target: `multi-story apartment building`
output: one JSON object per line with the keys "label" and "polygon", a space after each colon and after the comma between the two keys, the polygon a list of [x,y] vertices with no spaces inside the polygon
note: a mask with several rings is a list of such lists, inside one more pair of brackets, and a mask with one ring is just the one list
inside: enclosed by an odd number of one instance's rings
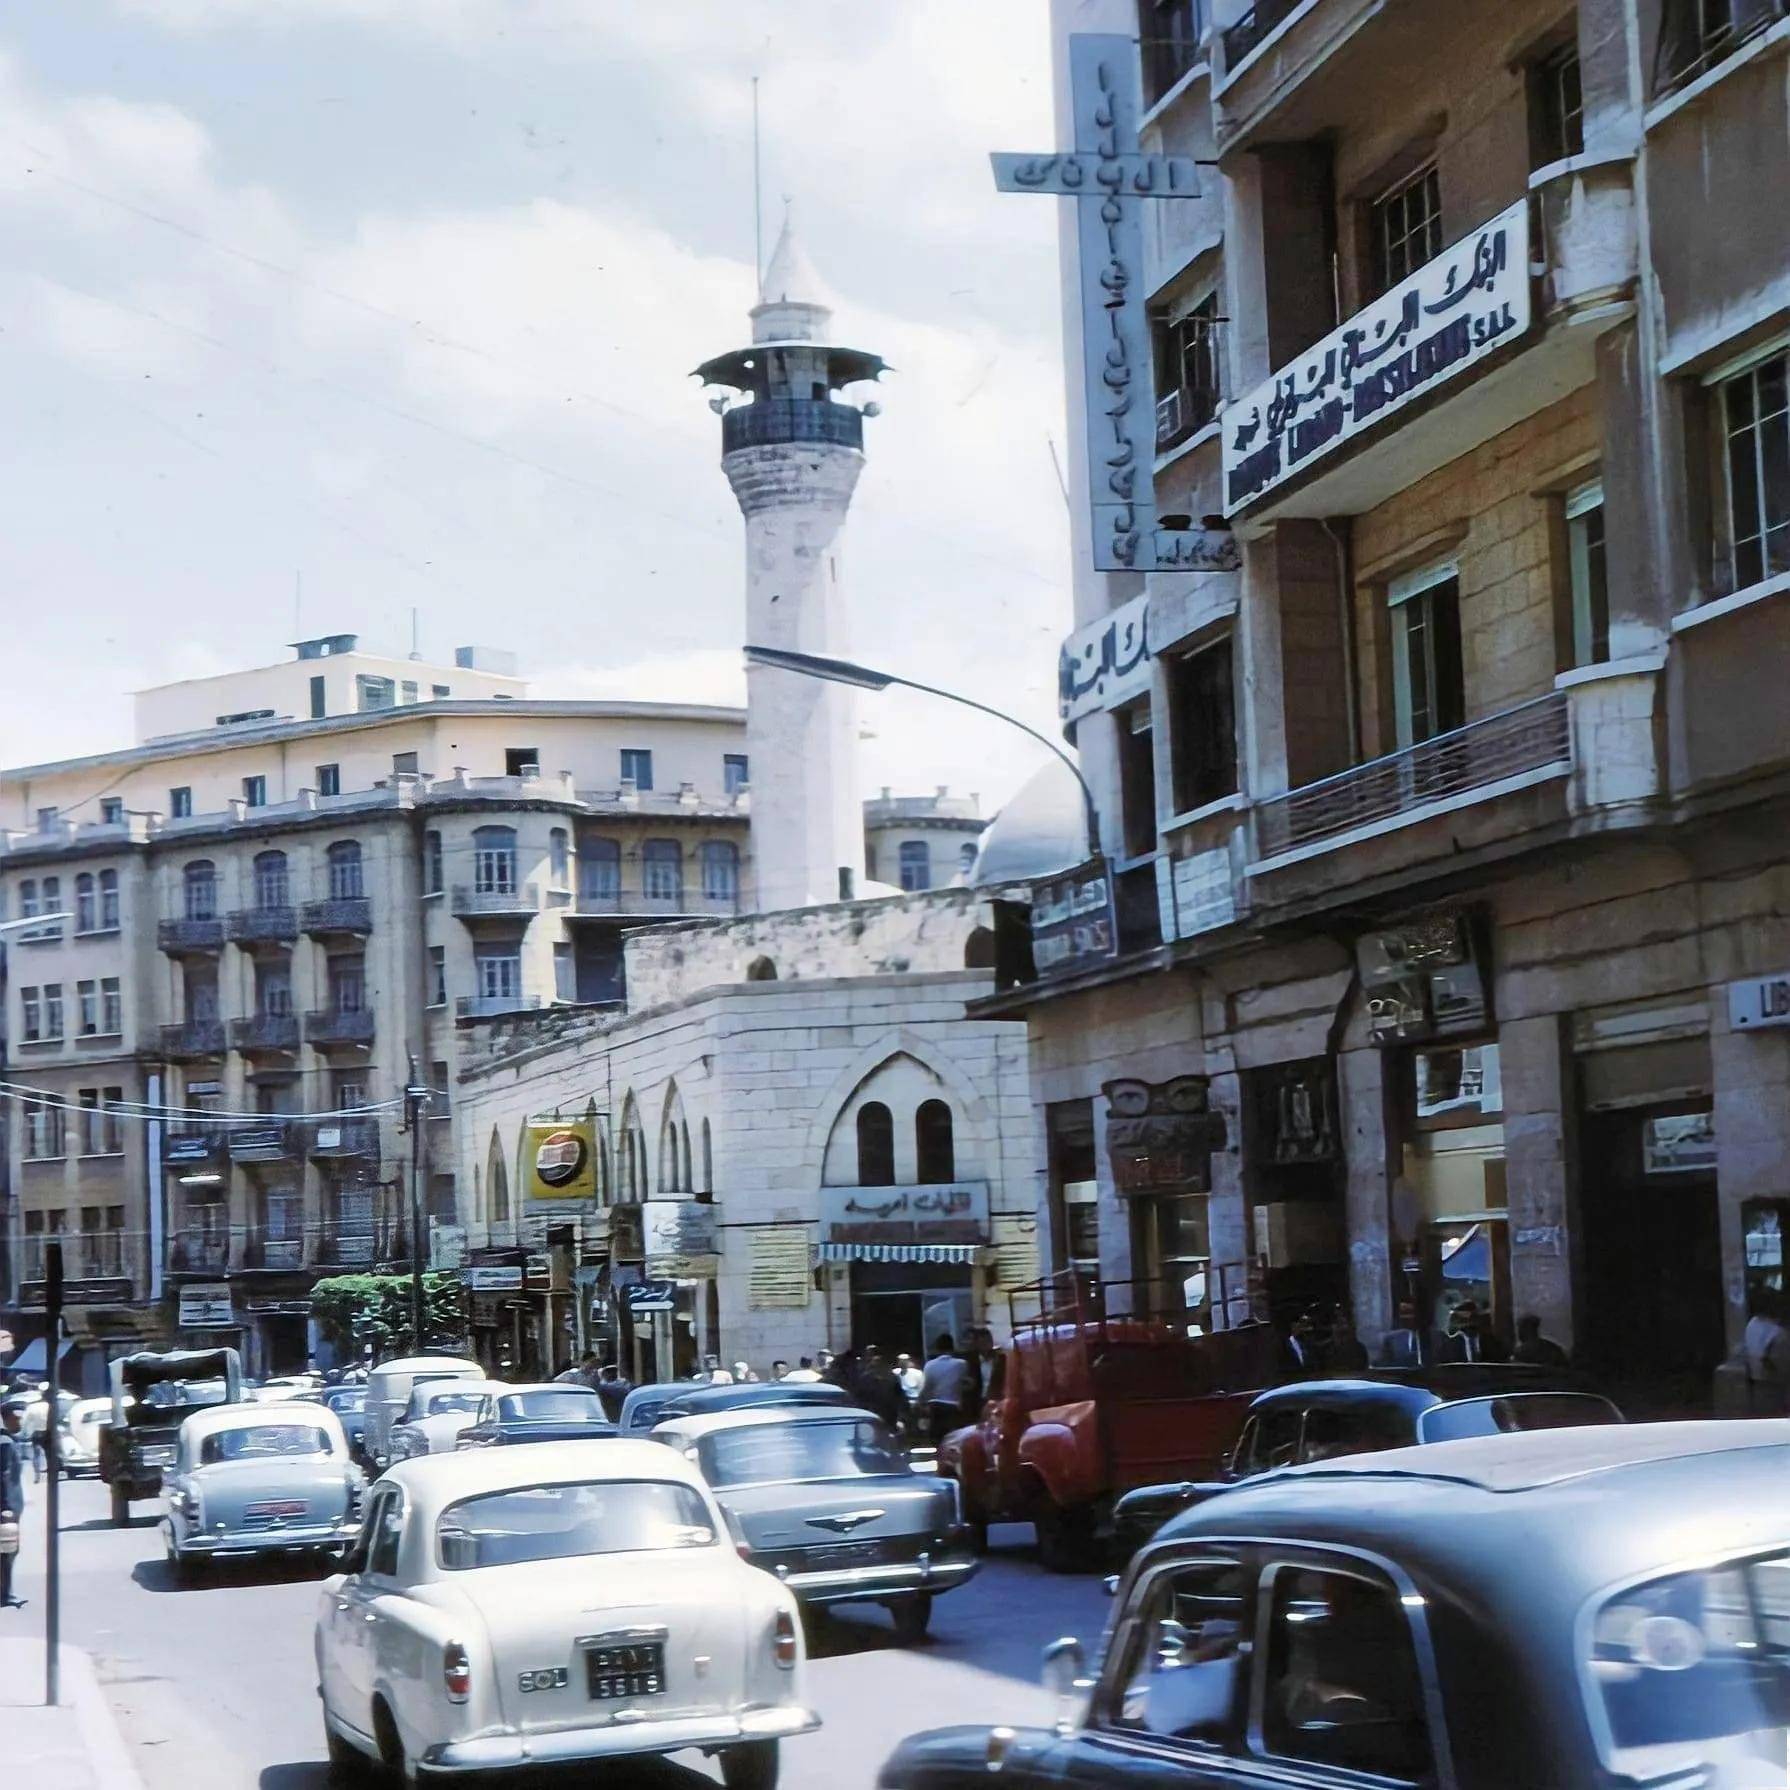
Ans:
{"label": "multi-story apartment building", "polygon": [[977,839],[987,824],[975,795],[953,796],[944,785],[928,796],[897,796],[886,785],[877,796],[866,799],[863,805],[867,872],[869,879],[910,893],[947,885],[974,868]]}
{"label": "multi-story apartment building", "polygon": [[[1372,1344],[1407,1300],[1435,1327],[1469,1297],[1506,1333],[1522,1311],[1605,1373],[1697,1398],[1739,1335],[1751,1291],[1782,1282],[1781,1230],[1790,1194],[1790,941],[1782,924],[1790,715],[1780,689],[1790,611],[1790,144],[1785,121],[1790,22],[1778,0],[1056,0],[1060,127],[1071,128],[1068,39],[1115,32],[1136,45],[1142,149],[1202,159],[1202,195],[1144,203],[1141,283],[1156,335],[1154,509],[1141,525],[1233,531],[1235,569],[1099,572],[1079,503],[1065,711],[1098,800],[1117,893],[1114,928],[1039,952],[1040,980],[980,1009],[1028,1016],[1058,1263],[1144,1278],[1207,1322],[1216,1262],[1260,1259],[1277,1308],[1335,1299]],[[1100,500],[1114,464],[1088,429],[1083,343],[1075,219],[1063,227],[1073,482]],[[1033,921],[1036,942],[1066,910],[1057,890]]]}

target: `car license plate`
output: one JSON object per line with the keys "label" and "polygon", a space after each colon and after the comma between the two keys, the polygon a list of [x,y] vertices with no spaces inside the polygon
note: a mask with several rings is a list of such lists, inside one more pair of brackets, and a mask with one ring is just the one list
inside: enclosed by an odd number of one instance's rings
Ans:
{"label": "car license plate", "polygon": [[308,1511],[308,1502],[304,1500],[264,1500],[247,1504],[244,1508],[245,1517],[291,1518],[305,1515]]}
{"label": "car license plate", "polygon": [[808,1550],[808,1559],[816,1566],[833,1566],[865,1563],[874,1561],[879,1551],[879,1544],[871,1541],[822,1545]]}
{"label": "car license plate", "polygon": [[596,1642],[585,1647],[585,1659],[589,1696],[595,1700],[609,1700],[662,1694],[664,1690],[664,1643],[657,1641],[647,1642]]}

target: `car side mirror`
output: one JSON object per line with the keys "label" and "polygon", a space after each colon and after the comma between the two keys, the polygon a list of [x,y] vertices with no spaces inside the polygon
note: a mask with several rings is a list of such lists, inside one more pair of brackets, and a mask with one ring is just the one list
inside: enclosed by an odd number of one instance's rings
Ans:
{"label": "car side mirror", "polygon": [[1073,1732],[1086,1676],[1086,1659],[1082,1644],[1075,1637],[1062,1637],[1046,1647],[1043,1657],[1042,1681],[1045,1689],[1056,1698],[1057,1709],[1053,1725],[1060,1736]]}

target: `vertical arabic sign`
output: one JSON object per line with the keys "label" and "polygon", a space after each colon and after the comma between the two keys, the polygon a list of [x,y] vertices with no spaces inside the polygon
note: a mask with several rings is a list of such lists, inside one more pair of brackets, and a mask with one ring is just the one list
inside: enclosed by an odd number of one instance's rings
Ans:
{"label": "vertical arabic sign", "polygon": [[1301,471],[1345,440],[1468,368],[1526,331],[1532,322],[1528,206],[1525,198],[1438,255],[1222,413],[1222,447],[1227,516]]}

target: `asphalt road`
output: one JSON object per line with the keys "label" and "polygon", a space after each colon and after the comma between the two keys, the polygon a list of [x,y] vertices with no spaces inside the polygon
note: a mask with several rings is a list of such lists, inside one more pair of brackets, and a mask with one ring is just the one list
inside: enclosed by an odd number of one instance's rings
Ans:
{"label": "asphalt road", "polygon": [[[193,1589],[175,1587],[163,1566],[161,1541],[147,1503],[131,1529],[111,1529],[102,1486],[82,1480],[65,1485],[62,1509],[63,1639],[90,1650],[148,1790],[322,1790],[327,1782],[315,1688],[311,1628],[321,1574],[306,1568],[238,1563]],[[848,1790],[873,1783],[876,1768],[902,1734],[951,1722],[1047,1721],[1052,1707],[1037,1684],[1040,1650],[1052,1637],[1073,1633],[1092,1643],[1109,1607],[1098,1578],[1049,1575],[1034,1562],[1029,1529],[996,1530],[990,1558],[978,1578],[937,1602],[929,1640],[917,1648],[900,1648],[881,1610],[847,1610],[825,1620],[812,1648],[809,1688],[825,1720],[822,1731],[784,1745],[784,1790]],[[30,1600],[25,1610],[0,1612],[7,1634],[42,1633],[44,1487],[30,1485],[18,1592]],[[713,1768],[691,1754],[688,1763],[622,1765],[585,1781],[617,1790],[712,1790]]]}

